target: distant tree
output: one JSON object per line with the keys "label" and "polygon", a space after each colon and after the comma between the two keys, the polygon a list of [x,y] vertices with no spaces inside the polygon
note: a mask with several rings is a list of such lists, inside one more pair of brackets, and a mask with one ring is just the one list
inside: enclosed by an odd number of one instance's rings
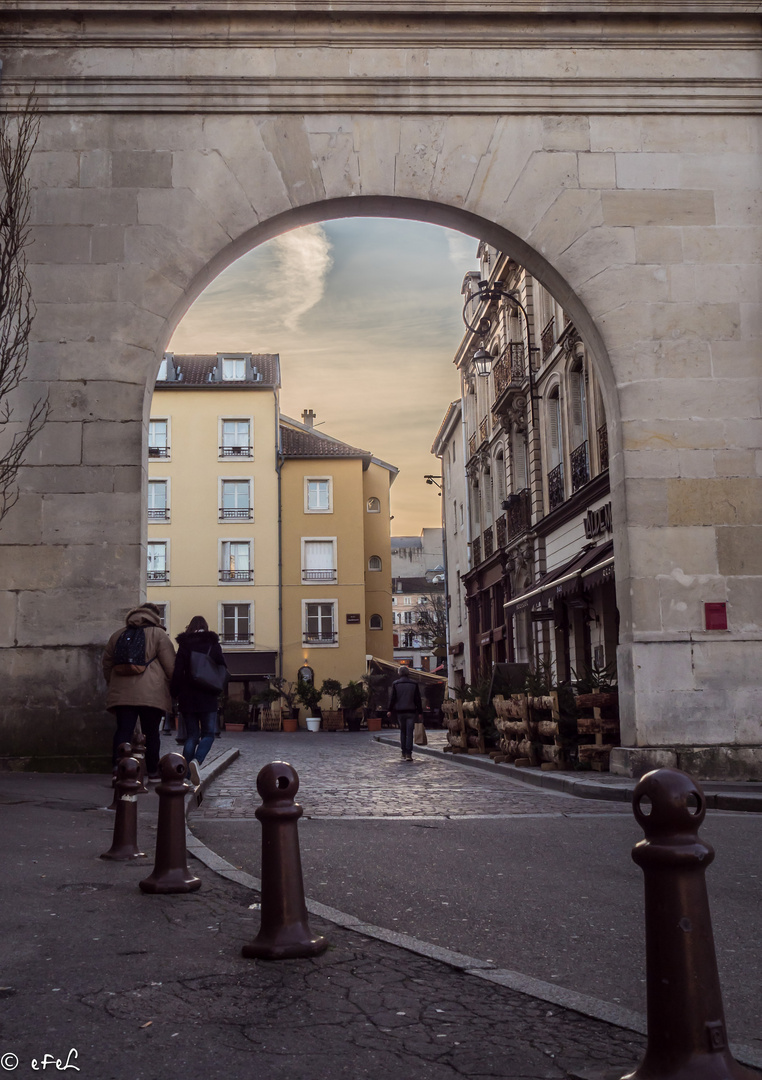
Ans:
{"label": "distant tree", "polygon": [[435,655],[440,658],[446,656],[447,613],[444,593],[437,592],[423,595],[417,613],[416,633],[420,640],[431,648]]}
{"label": "distant tree", "polygon": [[38,398],[22,416],[12,402],[11,397],[25,379],[31,326],[35,313],[27,271],[26,253],[29,242],[30,190],[27,170],[39,133],[40,117],[31,96],[22,110],[12,117],[7,112],[0,115],[0,523],[18,499],[18,474],[28,447],[47,421],[50,413],[48,396]]}

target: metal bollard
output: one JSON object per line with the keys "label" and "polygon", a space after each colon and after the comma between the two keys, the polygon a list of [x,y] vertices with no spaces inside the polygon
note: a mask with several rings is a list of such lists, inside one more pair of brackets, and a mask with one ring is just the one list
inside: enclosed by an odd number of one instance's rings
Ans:
{"label": "metal bollard", "polygon": [[177,753],[169,753],[160,760],[161,781],[156,788],[159,799],[159,807],[154,870],[149,877],[139,882],[139,887],[143,892],[152,894],[185,893],[197,891],[201,886],[201,879],[193,875],[188,868],[185,835],[184,799],[192,788],[184,782],[186,767],[185,757]]}
{"label": "metal bollard", "polygon": [[137,735],[133,734],[132,745],[132,756],[138,761],[140,768],[139,778],[140,785],[139,794],[147,793],[149,789],[146,783],[147,768],[146,767],[146,739],[144,733],[140,732]]}
{"label": "metal bollard", "polygon": [[[116,753],[117,755],[117,769],[120,762],[124,759],[132,756],[132,748],[130,743],[126,742],[118,745]],[[109,810],[116,810],[118,798],[116,787],[117,776],[114,773],[114,792],[112,802],[107,808]]]}
{"label": "metal bollard", "polygon": [[144,856],[137,846],[137,797],[140,787],[138,778],[139,772],[139,764],[133,757],[125,757],[117,765],[116,806],[112,847],[100,858],[121,861]]}
{"label": "metal bollard", "polygon": [[665,767],[644,775],[633,792],[633,813],[647,836],[633,848],[632,858],[644,871],[645,899],[648,1042],[644,1060],[630,1076],[636,1080],[752,1080],[757,1075],[737,1063],[729,1052],[704,871],[714,859],[714,849],[698,837],[698,830],[705,817],[706,803],[702,789],[685,772]]}
{"label": "metal bollard", "polygon": [[262,886],[260,931],[254,941],[241,949],[244,957],[274,960],[315,956],[321,954],[329,945],[323,936],[314,936],[309,927],[304,892],[297,824],[304,809],[293,801],[299,787],[298,774],[285,762],[275,762],[264,767],[257,776],[257,789],[264,802],[255,812],[262,825],[262,859],[261,872]]}

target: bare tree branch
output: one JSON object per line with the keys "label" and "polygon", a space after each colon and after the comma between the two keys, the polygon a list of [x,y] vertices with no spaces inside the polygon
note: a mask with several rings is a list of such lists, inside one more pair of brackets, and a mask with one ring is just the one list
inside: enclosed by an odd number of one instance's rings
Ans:
{"label": "bare tree branch", "polygon": [[0,448],[0,523],[18,499],[18,475],[27,449],[49,418],[50,408],[48,396],[36,400],[25,417],[19,418],[9,399],[25,379],[31,326],[35,313],[27,272],[26,250],[29,244],[30,188],[27,171],[38,136],[40,121],[34,98],[30,95],[21,111],[12,116],[6,112],[0,115]]}
{"label": "bare tree branch", "polygon": [[425,605],[419,606],[416,627],[416,632],[420,639],[436,650],[444,650],[446,643],[446,626],[447,622],[446,601],[443,593],[433,592],[425,595]]}

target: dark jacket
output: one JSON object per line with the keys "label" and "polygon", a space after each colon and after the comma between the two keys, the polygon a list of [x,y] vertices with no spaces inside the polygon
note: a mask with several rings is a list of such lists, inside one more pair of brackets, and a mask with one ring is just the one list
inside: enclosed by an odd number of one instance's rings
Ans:
{"label": "dark jacket", "polygon": [[191,651],[208,653],[212,661],[221,664],[225,663],[217,634],[212,631],[198,631],[193,633],[184,632],[177,635],[178,650],[170,688],[172,696],[177,700],[181,712],[216,712],[218,703],[218,694],[201,689],[192,682],[190,676],[190,655]]}
{"label": "dark jacket", "polygon": [[404,675],[393,682],[389,710],[395,713],[422,713],[422,703],[419,685],[409,675]]}

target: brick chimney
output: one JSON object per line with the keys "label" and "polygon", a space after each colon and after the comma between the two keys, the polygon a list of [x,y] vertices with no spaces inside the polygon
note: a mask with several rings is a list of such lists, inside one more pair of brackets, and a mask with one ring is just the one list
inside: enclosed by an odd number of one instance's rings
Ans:
{"label": "brick chimney", "polygon": [[314,422],[316,415],[312,409],[305,409],[302,414],[302,419],[304,426],[310,428],[314,428]]}

